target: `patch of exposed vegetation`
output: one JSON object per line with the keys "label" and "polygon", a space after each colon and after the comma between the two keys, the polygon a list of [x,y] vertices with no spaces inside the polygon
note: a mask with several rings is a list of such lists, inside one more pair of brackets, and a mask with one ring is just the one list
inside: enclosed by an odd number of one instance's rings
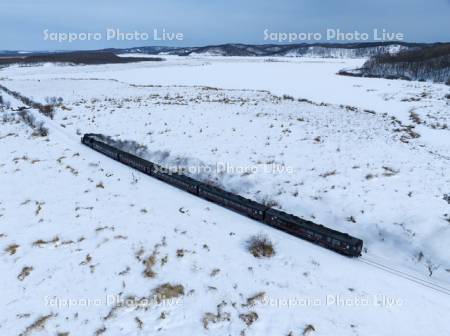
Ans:
{"label": "patch of exposed vegetation", "polygon": [[383,168],[385,171],[383,172],[383,176],[387,176],[388,177],[393,176],[399,173],[399,171],[387,166],[383,166]]}
{"label": "patch of exposed vegetation", "polygon": [[315,328],[312,324],[309,324],[304,328],[303,333],[302,335],[304,336],[308,336],[312,334],[312,333],[316,331]]}
{"label": "patch of exposed vegetation", "polygon": [[145,268],[143,272],[144,276],[149,278],[153,278],[156,276],[156,272],[153,269],[157,261],[155,252],[153,254],[146,258],[143,262],[143,263],[145,266]]}
{"label": "patch of exposed vegetation", "polygon": [[[4,86],[0,85],[0,90],[2,90],[15,98],[31,108],[37,109],[40,113],[49,118],[52,119],[54,118],[54,109],[55,107],[53,105],[43,104],[36,102],[29,98],[22,95],[18,92],[17,92],[10,90]],[[4,62],[5,59],[0,60]],[[22,109],[25,110],[26,108]]]}
{"label": "patch of exposed vegetation", "polygon": [[220,269],[216,268],[212,270],[210,274],[211,277],[213,277],[217,275],[220,271]]}
{"label": "patch of exposed vegetation", "polygon": [[28,277],[33,270],[34,268],[30,266],[25,266],[21,271],[17,277],[20,281],[22,281],[27,277]]}
{"label": "patch of exposed vegetation", "polygon": [[13,255],[16,254],[17,250],[19,247],[19,245],[14,243],[12,244],[11,244],[7,247],[5,248],[5,252],[9,253],[9,255]]}
{"label": "patch of exposed vegetation", "polygon": [[57,236],[56,235],[53,239],[49,240],[38,239],[31,244],[36,247],[43,247],[45,245],[51,244],[55,244],[59,242],[60,240],[61,239]]}
{"label": "patch of exposed vegetation", "polygon": [[104,326],[100,328],[95,331],[94,335],[97,336],[104,334],[106,331],[106,326],[105,328]]}
{"label": "patch of exposed vegetation", "polygon": [[414,123],[418,124],[422,124],[423,122],[418,114],[413,110],[411,110],[410,113],[410,118]]}
{"label": "patch of exposed vegetation", "polygon": [[211,323],[216,324],[222,322],[229,322],[231,319],[231,315],[229,312],[225,312],[224,313],[223,308],[228,304],[224,301],[217,305],[217,312],[215,313],[208,312],[203,315],[202,321],[204,329],[208,330]]}
{"label": "patch of exposed vegetation", "polygon": [[20,111],[19,110],[18,114],[22,121],[30,127],[33,131],[32,135],[36,137],[44,137],[48,136],[49,132],[48,128],[45,127],[43,121],[38,121],[30,111],[26,109],[24,109]]}
{"label": "patch of exposed vegetation", "polygon": [[250,237],[250,238],[247,242],[247,247],[250,252],[254,257],[259,258],[268,258],[272,257],[275,253],[275,250],[273,244],[269,239],[269,238],[263,235],[257,235]]}
{"label": "patch of exposed vegetation", "polygon": [[329,171],[319,175],[321,177],[326,178],[330,176],[336,175],[336,170],[332,170],[334,171]]}
{"label": "patch of exposed vegetation", "polygon": [[[140,250],[135,253],[136,258],[144,264],[145,268],[143,272],[144,277],[150,278],[154,278],[157,274],[156,272],[153,268],[156,266],[157,262],[157,257],[159,253],[159,249],[163,246],[166,246],[166,241],[165,237],[163,237],[161,242],[156,244],[155,245],[151,254],[147,257],[143,259],[142,257],[144,254],[144,250],[143,248],[139,249]],[[165,262],[161,262],[161,265],[168,261],[166,259]]]}
{"label": "patch of exposed vegetation", "polygon": [[246,303],[241,306],[246,307],[250,307],[255,306],[258,302],[262,302],[264,300],[265,296],[265,292],[259,292],[254,295],[248,298],[247,297]]}
{"label": "patch of exposed vegetation", "polygon": [[159,303],[165,300],[166,300],[179,297],[185,294],[183,285],[179,284],[174,285],[169,283],[165,283],[153,289],[152,292],[157,302]]}
{"label": "patch of exposed vegetation", "polygon": [[21,333],[20,332],[19,336],[27,336],[34,332],[43,330],[45,327],[45,325],[50,318],[54,316],[51,314],[43,316],[42,316],[37,319],[30,325]]}
{"label": "patch of exposed vegetation", "polygon": [[253,312],[251,312],[244,314],[240,314],[239,317],[247,326],[251,326],[257,319],[258,321],[258,315],[257,313],[252,311]]}

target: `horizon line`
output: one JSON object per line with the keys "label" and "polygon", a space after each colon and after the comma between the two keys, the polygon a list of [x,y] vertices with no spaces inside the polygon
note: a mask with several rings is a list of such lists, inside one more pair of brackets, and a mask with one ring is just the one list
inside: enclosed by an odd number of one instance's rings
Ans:
{"label": "horizon line", "polygon": [[182,49],[195,48],[220,47],[230,45],[259,46],[278,46],[282,47],[295,46],[300,46],[331,45],[341,45],[345,46],[358,45],[379,45],[383,44],[387,45],[392,44],[409,44],[426,45],[445,44],[449,44],[450,42],[439,41],[431,42],[414,42],[393,40],[395,41],[375,41],[353,42],[338,41],[334,42],[333,41],[319,42],[321,41],[313,42],[291,43],[268,43],[258,44],[238,42],[229,42],[213,44],[186,46],[155,45],[151,45],[126,47],[119,47],[121,46],[87,49],[81,49],[77,48],[71,49],[33,49],[35,50],[27,49],[0,49],[0,52],[23,52],[27,53],[48,52],[55,52],[98,51],[102,51],[112,49],[120,50],[127,49],[152,48]]}

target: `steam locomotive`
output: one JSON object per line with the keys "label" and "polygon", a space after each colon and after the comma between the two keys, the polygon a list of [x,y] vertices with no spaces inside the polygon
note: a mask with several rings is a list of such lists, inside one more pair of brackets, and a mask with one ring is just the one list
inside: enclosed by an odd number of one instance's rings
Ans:
{"label": "steam locomotive", "polygon": [[155,163],[146,160],[121,150],[108,143],[102,135],[92,134],[85,134],[81,140],[83,144],[111,158],[150,176],[158,179],[180,189],[254,219],[270,226],[333,251],[349,257],[357,257],[361,255],[363,244],[362,240],[298,217],[264,205],[254,201],[226,191],[219,188],[196,180],[178,172],[171,171]]}

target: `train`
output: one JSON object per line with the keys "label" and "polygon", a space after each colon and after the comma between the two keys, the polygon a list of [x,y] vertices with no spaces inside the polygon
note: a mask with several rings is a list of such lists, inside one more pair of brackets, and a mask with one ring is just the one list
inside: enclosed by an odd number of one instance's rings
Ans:
{"label": "train", "polygon": [[339,232],[296,216],[232,193],[215,186],[196,180],[179,172],[172,171],[164,167],[117,148],[110,144],[103,135],[90,133],[83,135],[81,142],[96,151],[143,173],[189,193],[253,219],[272,227],[330,250],[349,257],[358,257],[362,254],[363,241],[346,233]]}

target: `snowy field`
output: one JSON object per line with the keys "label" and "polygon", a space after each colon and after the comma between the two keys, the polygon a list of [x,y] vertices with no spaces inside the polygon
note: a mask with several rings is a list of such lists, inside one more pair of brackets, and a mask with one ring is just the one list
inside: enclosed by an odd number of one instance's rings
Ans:
{"label": "snowy field", "polygon": [[[366,264],[358,260],[347,259],[186,194],[103,157],[79,144],[81,133],[103,133],[119,140],[132,140],[146,147],[139,153],[162,164],[186,168],[195,177],[363,239],[366,246],[363,257],[450,288],[450,143],[449,138],[450,112],[449,87],[437,84],[337,76],[339,69],[359,67],[365,60],[334,60],[283,58],[193,58],[168,57],[166,61],[120,65],[11,67],[0,70],[0,85],[40,103],[62,99],[52,121],[32,109],[28,112],[50,129],[48,136],[37,137],[19,115],[20,102],[4,92],[0,93],[11,106],[0,111],[0,228],[2,291],[5,295],[0,314],[1,335],[175,335],[404,335],[443,334],[450,326],[445,314],[450,308],[449,296]],[[246,240],[262,232],[275,244],[275,257],[257,260],[247,251]],[[163,287],[175,296],[172,302],[160,302],[149,307],[126,306],[111,298],[153,298]],[[97,299],[102,302],[56,307],[63,299]]]}

